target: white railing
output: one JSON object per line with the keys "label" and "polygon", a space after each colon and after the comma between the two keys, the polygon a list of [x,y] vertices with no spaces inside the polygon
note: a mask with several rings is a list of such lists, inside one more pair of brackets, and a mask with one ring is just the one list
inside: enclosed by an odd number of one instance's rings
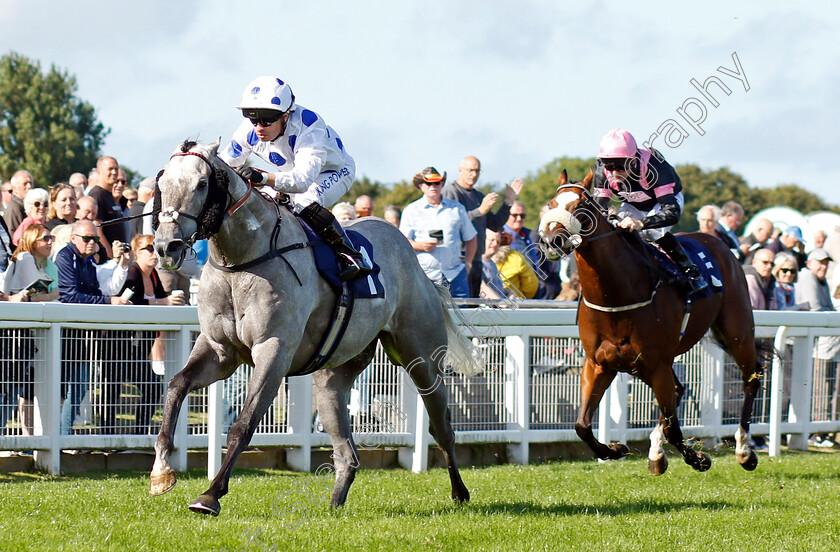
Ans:
{"label": "white railing", "polygon": [[[61,449],[151,449],[161,414],[159,407],[164,384],[184,365],[198,331],[196,308],[3,303],[0,308],[0,361],[7,383],[30,383],[34,404],[34,435],[24,435],[12,386],[4,385],[0,398],[10,419],[0,440],[0,450],[34,450],[36,465],[52,473],[59,473]],[[579,374],[583,358],[573,308],[551,308],[484,308],[460,309],[470,323],[465,328],[484,352],[487,372],[471,378],[447,374],[446,379],[457,443],[506,443],[510,461],[528,463],[530,443],[577,441],[574,426],[579,400]],[[754,410],[752,434],[770,436],[770,455],[778,455],[781,434],[789,435],[788,446],[804,450],[809,434],[839,431],[836,363],[812,360],[817,337],[840,335],[840,313],[818,313],[757,311],[757,336],[774,341],[782,353],[766,376]],[[390,364],[380,349],[371,365],[356,382],[349,405],[356,442],[361,448],[398,447],[400,464],[416,471],[426,469],[429,443],[428,420],[417,393],[404,371]],[[687,389],[679,413],[685,435],[697,438],[720,438],[734,434],[742,397],[740,371],[719,347],[707,338],[676,361],[675,370]],[[208,474],[215,474],[219,466],[226,429],[243,402],[250,368],[243,366],[228,380],[192,394],[182,409],[175,437],[174,467],[185,470],[187,449],[209,449]],[[313,404],[311,377],[289,378],[252,439],[251,446],[288,446],[287,461],[294,469],[311,470],[311,449],[331,445],[328,437],[319,427]],[[645,440],[659,415],[651,391],[637,379],[620,374],[604,398],[594,422],[600,441]],[[79,408],[70,434],[62,435],[61,397],[76,383],[81,396],[65,400],[65,415]],[[166,372],[162,378],[151,374],[145,358],[133,358],[131,351],[150,351],[152,344]],[[150,427],[140,422],[142,409],[152,413]]]}

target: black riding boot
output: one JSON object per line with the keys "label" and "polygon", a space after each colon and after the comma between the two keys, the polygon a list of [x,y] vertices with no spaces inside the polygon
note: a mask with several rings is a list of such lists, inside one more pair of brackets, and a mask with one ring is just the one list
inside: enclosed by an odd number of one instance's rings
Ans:
{"label": "black riding boot", "polygon": [[656,241],[677,265],[686,277],[691,288],[691,293],[695,294],[704,290],[708,285],[697,267],[688,256],[679,241],[670,233],[666,233],[663,237]]}
{"label": "black riding boot", "polygon": [[372,268],[366,262],[363,256],[352,245],[343,228],[330,211],[316,203],[312,203],[302,209],[299,215],[315,232],[319,234],[332,249],[338,258],[342,269],[338,276],[341,281],[349,281],[354,279],[368,276],[372,272]]}

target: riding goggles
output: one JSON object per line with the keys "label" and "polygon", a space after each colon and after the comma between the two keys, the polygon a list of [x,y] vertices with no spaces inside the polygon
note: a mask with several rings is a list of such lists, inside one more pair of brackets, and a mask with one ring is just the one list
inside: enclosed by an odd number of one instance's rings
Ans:
{"label": "riding goggles", "polygon": [[611,171],[619,171],[626,170],[628,166],[629,159],[625,158],[602,158],[601,160],[606,170]]}
{"label": "riding goggles", "polygon": [[243,116],[248,119],[254,126],[258,125],[265,127],[269,126],[277,122],[284,114],[283,112],[271,110],[247,110],[243,110]]}

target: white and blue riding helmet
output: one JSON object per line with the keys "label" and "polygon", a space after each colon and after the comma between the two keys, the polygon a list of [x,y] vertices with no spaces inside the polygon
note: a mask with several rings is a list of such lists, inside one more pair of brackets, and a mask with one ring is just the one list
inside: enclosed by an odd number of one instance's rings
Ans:
{"label": "white and blue riding helmet", "polygon": [[237,108],[241,110],[267,110],[287,112],[294,108],[294,95],[290,86],[279,78],[268,76],[260,76],[248,84],[242,94],[241,100]]}

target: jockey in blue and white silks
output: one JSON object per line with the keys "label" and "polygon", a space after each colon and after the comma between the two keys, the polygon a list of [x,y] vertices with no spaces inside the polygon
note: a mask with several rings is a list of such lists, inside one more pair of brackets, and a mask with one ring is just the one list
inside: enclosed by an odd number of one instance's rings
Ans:
{"label": "jockey in blue and white silks", "polygon": [[[262,76],[249,83],[238,106],[246,120],[236,129],[230,143],[218,156],[253,184],[271,186],[276,190],[290,195],[296,213],[333,248],[342,265],[340,277],[344,281],[369,275],[371,270],[364,258],[352,245],[341,226],[327,208],[337,202],[352,186],[355,176],[355,163],[337,134],[317,113],[296,104],[290,86],[277,77]],[[274,172],[263,172],[244,165],[252,152],[274,167]]]}
{"label": "jockey in blue and white silks", "polygon": [[623,200],[617,211],[619,218],[618,226],[628,231],[638,231],[647,241],[655,241],[679,267],[689,282],[693,294],[707,287],[706,282],[679,242],[669,231],[679,220],[684,202],[681,182],[674,168],[666,162],[658,151],[638,148],[632,135],[624,129],[613,129],[601,139],[594,173],[593,194],[600,205],[606,209],[614,195]]}

